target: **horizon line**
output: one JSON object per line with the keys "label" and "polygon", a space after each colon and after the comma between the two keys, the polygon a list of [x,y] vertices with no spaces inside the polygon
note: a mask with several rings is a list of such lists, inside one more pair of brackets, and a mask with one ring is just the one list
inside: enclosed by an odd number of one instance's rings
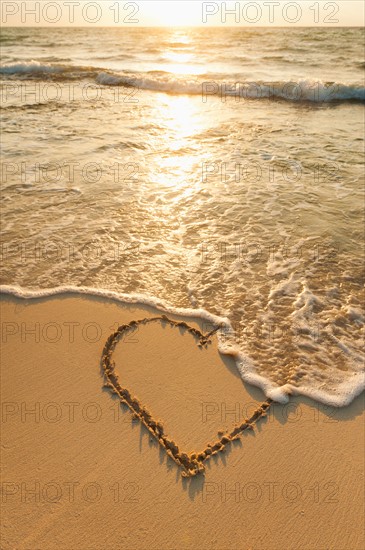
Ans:
{"label": "horizon line", "polygon": [[155,28],[167,29],[182,28],[203,28],[207,29],[211,28],[234,29],[261,29],[278,28],[286,29],[290,28],[295,29],[311,28],[326,29],[341,29],[354,28],[365,29],[364,25],[302,25],[265,25],[261,26],[257,25],[253,26],[243,25],[233,25],[229,26],[225,25],[176,25],[139,25],[131,26],[105,25],[65,25],[38,25],[34,26],[30,25],[9,25],[3,24],[0,28],[0,30],[6,28],[22,29],[53,28],[94,28],[92,29],[101,28],[136,29],[140,29],[144,28],[148,29]]}

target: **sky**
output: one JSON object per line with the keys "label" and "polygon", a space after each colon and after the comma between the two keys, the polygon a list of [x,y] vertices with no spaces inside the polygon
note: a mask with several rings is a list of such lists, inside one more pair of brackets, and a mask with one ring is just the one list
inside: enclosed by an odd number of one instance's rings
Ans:
{"label": "sky", "polygon": [[299,0],[295,1],[285,0],[228,1],[178,0],[143,0],[139,1],[111,0],[59,0],[55,1],[1,0],[1,21],[3,26],[50,26],[115,26],[119,27],[160,26],[172,27],[177,26],[230,26],[234,27],[243,26],[248,27],[261,26],[320,26],[324,27],[339,26],[362,26],[365,22],[365,3],[361,0],[338,0],[334,1],[322,0]]}

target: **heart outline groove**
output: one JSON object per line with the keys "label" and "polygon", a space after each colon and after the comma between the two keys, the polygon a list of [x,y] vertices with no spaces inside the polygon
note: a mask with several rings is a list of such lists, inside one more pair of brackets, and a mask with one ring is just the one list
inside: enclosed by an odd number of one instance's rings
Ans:
{"label": "heart outline groove", "polygon": [[266,416],[266,412],[271,405],[272,400],[268,399],[259,406],[251,417],[224,434],[214,443],[208,443],[204,451],[187,453],[180,450],[177,444],[165,434],[163,424],[159,421],[155,420],[145,406],[141,403],[137,397],[133,397],[128,389],[121,386],[112,356],[116,346],[124,334],[140,325],[145,325],[149,323],[159,321],[167,323],[171,326],[183,328],[197,338],[199,347],[206,347],[211,341],[211,337],[222,327],[220,325],[205,335],[198,329],[189,325],[183,321],[173,321],[165,315],[133,321],[128,324],[120,325],[116,331],[109,336],[104,346],[101,359],[101,366],[105,381],[104,386],[112,393],[117,395],[122,403],[128,406],[134,417],[139,419],[142,423],[154,437],[165,451],[167,455],[175,461],[182,470],[182,477],[191,477],[205,472],[205,461],[225,449],[226,445],[239,438],[246,429],[253,429],[253,425],[261,418]]}

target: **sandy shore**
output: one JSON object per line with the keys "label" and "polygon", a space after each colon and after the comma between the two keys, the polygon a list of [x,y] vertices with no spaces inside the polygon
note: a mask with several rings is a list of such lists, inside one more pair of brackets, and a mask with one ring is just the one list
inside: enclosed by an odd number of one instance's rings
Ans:
{"label": "sandy shore", "polygon": [[[224,450],[204,461],[205,473],[189,478],[182,478],[183,467],[172,460],[150,432],[104,385],[101,359],[106,340],[121,325],[162,314],[152,308],[116,303],[110,300],[71,295],[37,300],[24,300],[3,296],[1,302],[2,332],[1,391],[2,411],[2,519],[1,548],[5,550],[100,549],[152,550],[215,549],[363,550],[364,478],[364,395],[358,397],[349,407],[342,409],[321,406],[308,399],[293,398],[287,406],[273,404],[252,429],[245,429],[238,440],[224,444]],[[261,391],[243,384],[232,360],[218,354],[215,335],[207,346],[198,346],[199,340],[188,330],[157,321],[127,332],[116,344],[112,359],[121,384],[162,425],[167,438],[178,446],[180,453],[198,453],[250,418],[266,399]],[[213,329],[197,319],[182,319],[204,334]],[[169,314],[171,320],[182,321]]]}

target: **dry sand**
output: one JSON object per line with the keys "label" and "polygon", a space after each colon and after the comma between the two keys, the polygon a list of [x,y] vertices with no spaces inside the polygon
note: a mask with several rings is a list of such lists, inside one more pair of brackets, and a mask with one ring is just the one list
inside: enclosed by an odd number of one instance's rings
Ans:
{"label": "dry sand", "polygon": [[[322,406],[304,398],[293,398],[287,406],[272,404],[266,418],[260,419],[253,430],[245,430],[239,440],[227,445],[225,450],[205,462],[205,474],[190,478],[181,478],[181,469],[125,406],[105,388],[100,363],[105,341],[122,323],[162,314],[152,308],[118,303],[104,299],[68,295],[41,300],[23,300],[2,296],[1,428],[2,498],[1,549],[58,550],[115,549],[138,550],[228,549],[363,550],[364,480],[364,395],[360,396],[348,408],[338,409]],[[156,322],[140,327],[117,344],[113,357],[120,382],[147,407],[153,417],[162,421],[166,434],[185,452],[199,451],[219,439],[218,432],[230,430],[250,416],[266,399],[261,391],[243,384],[232,360],[218,354],[215,335],[207,349],[198,347],[196,339],[189,332]],[[198,320],[183,319],[206,334],[211,329]]]}

